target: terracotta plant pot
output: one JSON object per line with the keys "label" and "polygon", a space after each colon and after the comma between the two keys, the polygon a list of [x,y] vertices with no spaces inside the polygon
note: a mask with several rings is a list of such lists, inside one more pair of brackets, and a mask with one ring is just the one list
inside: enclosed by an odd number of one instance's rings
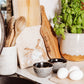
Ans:
{"label": "terracotta plant pot", "polygon": [[75,61],[80,61],[84,60],[84,34],[75,34],[69,33],[65,33],[65,40],[61,39],[60,46],[60,50],[63,57],[68,60]]}

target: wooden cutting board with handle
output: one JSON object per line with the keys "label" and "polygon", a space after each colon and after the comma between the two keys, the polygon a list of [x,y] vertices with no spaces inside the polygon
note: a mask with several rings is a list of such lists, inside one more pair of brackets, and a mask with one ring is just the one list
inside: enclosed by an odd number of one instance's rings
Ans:
{"label": "wooden cutting board with handle", "polygon": [[53,34],[51,26],[47,18],[44,7],[42,5],[41,8],[42,20],[42,24],[41,31],[40,31],[44,41],[48,55],[50,59],[55,58],[61,58],[61,57],[58,46],[58,42],[57,37]]}
{"label": "wooden cutting board with handle", "polygon": [[16,19],[21,16],[24,16],[26,19],[27,24],[26,22],[26,24],[27,28],[29,26],[33,26],[40,25],[41,24],[41,20],[40,9],[40,4],[39,0],[15,0],[11,1],[13,2],[13,10],[15,19]]}

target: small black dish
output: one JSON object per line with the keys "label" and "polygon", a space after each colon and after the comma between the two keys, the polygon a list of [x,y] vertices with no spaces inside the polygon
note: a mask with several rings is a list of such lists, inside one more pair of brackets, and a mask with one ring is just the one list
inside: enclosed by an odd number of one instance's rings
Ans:
{"label": "small black dish", "polygon": [[52,59],[48,60],[48,62],[53,63],[57,62],[61,62],[66,63],[68,61],[66,59],[60,58],[55,58],[57,59]]}
{"label": "small black dish", "polygon": [[57,73],[58,69],[64,67],[66,67],[67,61],[66,59],[61,58],[57,58],[55,59],[51,59],[47,61],[53,64],[53,72],[56,73]]}
{"label": "small black dish", "polygon": [[42,77],[46,77],[50,75],[52,71],[53,65],[51,63],[45,62],[38,62],[40,63],[35,63],[33,66],[33,68],[37,76]]}
{"label": "small black dish", "polygon": [[41,68],[52,67],[52,64],[51,64],[47,62],[39,62],[37,63],[36,63],[32,66],[39,68]]}

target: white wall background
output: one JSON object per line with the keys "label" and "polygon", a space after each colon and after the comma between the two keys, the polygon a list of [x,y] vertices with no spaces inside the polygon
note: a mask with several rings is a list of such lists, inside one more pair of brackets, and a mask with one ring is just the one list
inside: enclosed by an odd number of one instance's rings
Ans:
{"label": "white wall background", "polygon": [[58,12],[60,10],[60,6],[59,3],[60,5],[60,0],[40,0],[40,5],[44,5],[45,7],[46,12],[48,20],[52,19],[55,15],[55,12]]}

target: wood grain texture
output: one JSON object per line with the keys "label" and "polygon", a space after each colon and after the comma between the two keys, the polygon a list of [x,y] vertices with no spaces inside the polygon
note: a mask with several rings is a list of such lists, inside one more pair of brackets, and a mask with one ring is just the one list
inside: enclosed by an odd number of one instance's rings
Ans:
{"label": "wood grain texture", "polygon": [[58,46],[58,42],[57,38],[53,33],[51,26],[47,18],[44,7],[42,5],[41,7],[41,12],[42,16],[41,14],[42,18],[42,21],[41,34],[43,38],[46,48],[48,55],[50,58],[61,58]]}
{"label": "wood grain texture", "polygon": [[72,55],[74,56],[67,54],[62,54],[62,56],[66,59],[70,61],[84,61],[84,55],[78,55],[80,56]]}
{"label": "wood grain texture", "polygon": [[5,43],[5,47],[10,47],[12,43],[15,33],[14,25],[15,23],[15,18],[14,17],[10,17],[12,18],[8,21],[8,25],[6,33],[7,33]]}
{"label": "wood grain texture", "polygon": [[26,19],[26,23],[27,21],[26,26],[28,27],[29,26],[33,26],[40,25],[41,24],[41,20],[40,9],[40,4],[39,0],[13,0],[13,10],[15,18],[16,19],[21,16],[24,16]]}
{"label": "wood grain texture", "polygon": [[14,27],[15,31],[15,34],[13,40],[11,44],[11,46],[15,46],[16,42],[16,40],[19,35],[24,29],[26,26],[26,21],[24,17],[22,16],[20,17],[17,19],[16,18],[15,25],[15,29]]}

